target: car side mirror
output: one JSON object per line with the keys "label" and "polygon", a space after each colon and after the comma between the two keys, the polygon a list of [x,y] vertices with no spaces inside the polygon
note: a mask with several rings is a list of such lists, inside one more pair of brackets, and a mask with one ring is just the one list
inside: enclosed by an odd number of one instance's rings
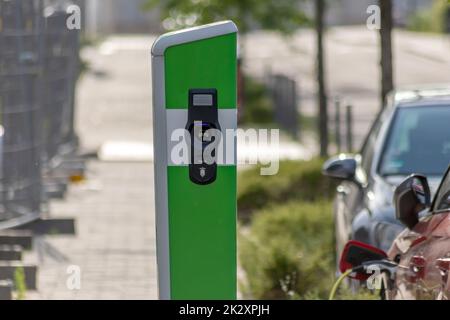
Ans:
{"label": "car side mirror", "polygon": [[324,163],[322,170],[323,175],[334,178],[342,180],[355,181],[355,179],[357,164],[355,158],[345,155],[340,155],[329,159],[329,160]]}
{"label": "car side mirror", "polygon": [[431,195],[429,185],[426,177],[422,175],[414,174],[407,178],[395,189],[394,198],[396,218],[411,230],[418,222],[419,220],[419,213],[423,210],[430,207],[431,203]]}
{"label": "car side mirror", "polygon": [[[345,246],[340,258],[339,267],[340,271],[343,273],[350,269],[360,266],[364,263],[372,261],[376,261],[383,260],[387,258],[387,254],[382,250],[367,244],[354,240],[350,240]],[[350,277],[355,278],[353,279],[363,280],[367,279],[369,275],[363,272],[359,273],[358,272],[354,275]]]}

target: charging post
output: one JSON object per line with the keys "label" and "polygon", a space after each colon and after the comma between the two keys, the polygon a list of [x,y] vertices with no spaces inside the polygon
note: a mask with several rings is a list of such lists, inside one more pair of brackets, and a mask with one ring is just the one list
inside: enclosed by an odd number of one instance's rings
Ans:
{"label": "charging post", "polygon": [[157,258],[159,295],[160,299],[235,299],[237,282],[236,241],[236,139],[234,134],[237,126],[237,28],[233,22],[226,21],[169,33],[157,38],[152,48],[153,122]]}

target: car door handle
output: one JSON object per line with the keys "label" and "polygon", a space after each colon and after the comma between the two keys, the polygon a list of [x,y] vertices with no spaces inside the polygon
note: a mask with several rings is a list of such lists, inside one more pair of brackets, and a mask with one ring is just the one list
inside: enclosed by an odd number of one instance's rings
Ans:
{"label": "car door handle", "polygon": [[350,192],[349,188],[344,186],[338,186],[337,189],[337,193],[342,195],[346,195],[345,196],[349,194]]}

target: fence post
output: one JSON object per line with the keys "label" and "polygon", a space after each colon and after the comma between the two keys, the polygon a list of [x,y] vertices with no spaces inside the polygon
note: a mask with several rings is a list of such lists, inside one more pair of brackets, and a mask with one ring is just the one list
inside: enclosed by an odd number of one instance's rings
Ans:
{"label": "fence post", "polygon": [[295,139],[299,139],[298,109],[297,108],[297,85],[295,81],[284,75],[278,74],[272,75],[271,73],[267,82],[268,84],[268,88],[273,103],[275,120],[280,126],[292,135]]}
{"label": "fence post", "polygon": [[347,145],[347,150],[348,152],[352,152],[353,150],[353,120],[352,107],[351,105],[347,105],[346,108],[346,125],[347,133],[346,131]]}
{"label": "fence post", "polygon": [[336,98],[335,103],[335,135],[337,151],[339,154],[341,151],[341,123],[340,106],[340,102],[339,98]]}

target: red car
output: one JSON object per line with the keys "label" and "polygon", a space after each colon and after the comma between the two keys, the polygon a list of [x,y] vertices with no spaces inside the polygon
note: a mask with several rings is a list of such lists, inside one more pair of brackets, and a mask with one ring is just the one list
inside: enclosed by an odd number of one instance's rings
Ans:
{"label": "red car", "polygon": [[378,249],[371,246],[353,241],[348,243],[341,258],[340,268],[343,273],[363,281],[371,276],[367,266],[378,266],[383,274],[383,299],[427,299],[450,300],[450,169],[449,167],[442,181],[432,203],[427,178],[421,175],[411,175],[396,188],[394,198],[397,219],[403,223],[407,228],[398,235],[387,254]]}

